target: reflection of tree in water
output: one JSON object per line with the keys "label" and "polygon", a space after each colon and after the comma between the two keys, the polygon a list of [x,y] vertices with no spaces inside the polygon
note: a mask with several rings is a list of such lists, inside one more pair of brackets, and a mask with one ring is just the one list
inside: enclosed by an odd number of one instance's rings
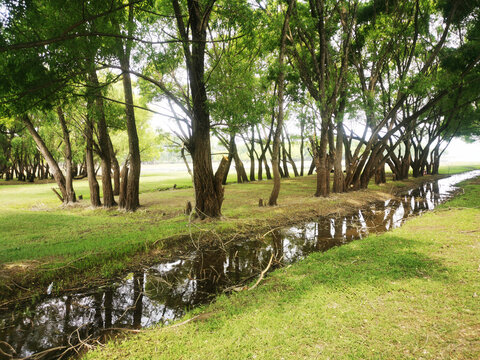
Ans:
{"label": "reflection of tree in water", "polygon": [[71,295],[47,300],[24,314],[19,314],[13,319],[1,318],[0,323],[0,338],[11,345],[15,350],[17,356],[24,357],[54,347],[76,345],[80,339],[84,339],[90,336],[101,336],[102,329],[114,327],[140,327],[143,310],[143,275],[133,278],[115,289],[111,289],[91,294]]}
{"label": "reflection of tree in water", "polygon": [[439,203],[439,186],[437,181],[423,185],[406,195],[398,199],[393,199],[386,202],[379,202],[367,207],[352,215],[341,217],[321,218],[315,222],[307,224],[302,227],[296,227],[286,231],[289,245],[295,243],[296,250],[291,258],[292,262],[300,257],[313,251],[325,251],[331,248],[356,239],[362,238],[370,233],[382,233],[400,225],[407,217],[431,209]]}
{"label": "reflection of tree in water", "polygon": [[265,249],[260,247],[256,241],[247,241],[243,244],[209,249],[193,254],[187,259],[177,262],[171,263],[167,266],[160,266],[147,273],[146,293],[155,302],[166,304],[166,306],[184,309],[207,301],[224,288],[236,283],[257,272],[264,260]]}

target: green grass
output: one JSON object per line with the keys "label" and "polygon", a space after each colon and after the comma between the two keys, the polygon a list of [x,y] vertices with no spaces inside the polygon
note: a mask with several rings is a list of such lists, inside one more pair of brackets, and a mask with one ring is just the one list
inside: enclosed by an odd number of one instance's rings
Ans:
{"label": "green grass", "polygon": [[127,339],[109,343],[105,348],[86,354],[87,359],[389,359],[479,359],[480,353],[480,182],[476,180],[464,185],[465,193],[435,211],[408,221],[404,226],[391,232],[372,236],[326,252],[312,254],[306,259],[290,267],[277,270],[271,274],[253,291],[246,291],[228,296],[220,296],[215,303],[190,313],[186,317],[204,312],[206,320],[193,322],[174,328],[154,328]]}
{"label": "green grass", "polygon": [[[61,208],[51,188],[55,184],[7,184],[3,180],[0,186],[0,289],[0,299],[5,300],[12,296],[12,280],[24,287],[41,290],[53,280],[58,289],[101,276],[106,277],[131,266],[133,256],[149,252],[154,245],[161,250],[167,247],[165,239],[188,235],[188,219],[183,213],[186,201],[194,201],[194,195],[189,176],[177,173],[142,175],[140,203],[144,206],[136,213],[125,213],[115,210],[93,209],[89,207],[87,180],[81,180],[74,183],[77,194],[83,194],[84,198],[78,207]],[[221,233],[248,231],[263,227],[270,227],[361,205],[378,197],[378,193],[361,191],[332,196],[326,199],[312,197],[315,187],[315,176],[283,180],[278,208],[258,207],[258,198],[268,199],[272,186],[272,181],[255,182],[246,184],[230,184],[226,187],[223,211],[224,218],[218,221],[195,224],[203,229],[213,229]],[[171,190],[174,184],[184,189]],[[386,187],[378,188],[387,192]],[[231,175],[229,182],[234,181]],[[457,171],[465,171],[463,167]]]}

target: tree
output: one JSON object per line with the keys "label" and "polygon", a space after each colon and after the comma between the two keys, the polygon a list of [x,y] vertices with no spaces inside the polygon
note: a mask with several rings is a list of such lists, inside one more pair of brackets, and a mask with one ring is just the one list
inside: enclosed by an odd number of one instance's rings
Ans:
{"label": "tree", "polygon": [[272,148],[272,164],[274,183],[272,191],[268,202],[269,206],[277,205],[277,200],[279,195],[281,182],[280,179],[279,163],[280,149],[280,136],[283,130],[284,116],[284,99],[285,77],[284,61],[285,59],[287,43],[287,38],[289,27],[289,23],[296,1],[294,0],[290,0],[284,18],[280,41],[278,63],[279,69],[277,83],[278,109],[276,127],[274,134]]}

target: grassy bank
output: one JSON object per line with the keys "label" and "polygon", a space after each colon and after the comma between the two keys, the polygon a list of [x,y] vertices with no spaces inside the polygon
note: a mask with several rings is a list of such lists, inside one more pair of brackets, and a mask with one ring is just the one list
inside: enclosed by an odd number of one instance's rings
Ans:
{"label": "grassy bank", "polygon": [[150,329],[116,344],[111,342],[106,348],[87,354],[86,359],[294,359],[340,358],[357,359],[363,358],[438,359],[478,359],[480,355],[480,194],[480,180],[476,179],[465,186],[465,193],[435,211],[408,221],[403,227],[387,233],[351,243],[324,253],[315,253],[293,266],[275,271],[254,291],[246,291],[227,297],[222,295],[215,303],[195,312],[204,314],[194,321],[175,327]]}
{"label": "grassy bank", "polygon": [[[90,284],[98,278],[111,276],[144,260],[147,253],[151,256],[162,254],[167,256],[172,247],[179,249],[192,243],[183,239],[191,231],[199,233],[203,230],[214,230],[218,233],[246,233],[260,229],[278,226],[336,212],[347,212],[359,207],[370,201],[389,197],[391,192],[413,185],[425,178],[374,186],[370,190],[330,196],[326,199],[312,197],[315,187],[315,176],[288,179],[283,181],[279,201],[280,206],[274,208],[258,207],[258,198],[268,198],[272,185],[271,181],[254,182],[246,184],[230,184],[226,187],[223,211],[224,218],[219,221],[196,223],[192,228],[183,212],[187,200],[193,201],[194,196],[188,176],[178,177],[180,174],[146,175],[141,180],[141,209],[135,213],[123,213],[116,210],[90,209],[88,200],[84,199],[76,207],[60,208],[57,200],[51,189],[52,183],[0,185],[0,237],[0,304],[10,301],[15,297],[26,297],[46,288],[54,280],[54,289],[60,290],[75,285]],[[79,181],[74,183],[77,193],[86,197],[88,186],[87,181]],[[460,167],[447,169],[450,173],[464,171],[472,168]],[[174,184],[183,189],[172,189]]]}

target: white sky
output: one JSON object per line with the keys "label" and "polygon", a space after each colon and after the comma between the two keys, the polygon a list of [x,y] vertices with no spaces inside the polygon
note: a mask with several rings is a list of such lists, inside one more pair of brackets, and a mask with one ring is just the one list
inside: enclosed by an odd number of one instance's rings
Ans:
{"label": "white sky", "polygon": [[474,164],[480,164],[480,141],[477,140],[476,142],[469,144],[460,139],[453,139],[449,146],[445,152],[441,159],[441,164],[463,163]]}
{"label": "white sky", "polygon": [[[480,164],[480,139],[473,143],[467,143],[460,138],[454,138],[447,149],[444,153],[441,159],[441,164],[445,165],[462,163],[469,164]],[[151,119],[151,123],[154,128],[163,130],[168,132],[172,131],[169,129],[176,129],[176,123],[166,117],[154,114]],[[170,111],[166,111],[167,114]],[[291,131],[295,133],[295,130]]]}

